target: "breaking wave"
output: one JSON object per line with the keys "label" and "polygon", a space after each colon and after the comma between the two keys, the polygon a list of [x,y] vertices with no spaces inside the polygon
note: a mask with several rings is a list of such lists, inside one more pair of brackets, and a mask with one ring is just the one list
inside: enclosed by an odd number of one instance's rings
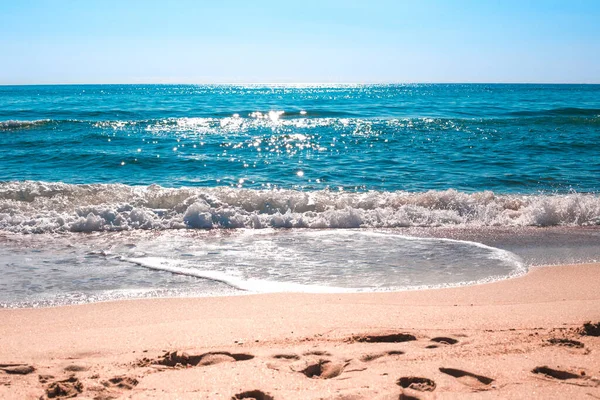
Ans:
{"label": "breaking wave", "polygon": [[469,193],[454,190],[418,192],[343,192],[331,191],[259,190],[222,187],[212,188],[165,188],[157,185],[145,186],[131,186],[120,184],[87,184],[79,185],[30,181],[0,183],[0,230],[19,233],[118,231],[139,229],[160,230],[170,229],[271,228],[379,228],[460,226],[467,227],[503,226],[589,226],[600,225],[600,197],[595,194],[579,194],[500,195],[489,191]]}

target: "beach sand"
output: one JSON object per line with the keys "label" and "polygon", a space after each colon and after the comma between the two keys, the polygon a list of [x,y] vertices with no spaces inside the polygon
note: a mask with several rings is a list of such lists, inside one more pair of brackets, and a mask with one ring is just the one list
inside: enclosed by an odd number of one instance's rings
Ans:
{"label": "beach sand", "polygon": [[349,294],[273,294],[225,297],[134,300],[40,309],[0,309],[0,399],[34,399],[50,397],[157,399],[346,399],[547,398],[600,399],[600,339],[597,328],[584,322],[600,323],[600,264],[532,268],[527,276],[470,287],[404,292]]}

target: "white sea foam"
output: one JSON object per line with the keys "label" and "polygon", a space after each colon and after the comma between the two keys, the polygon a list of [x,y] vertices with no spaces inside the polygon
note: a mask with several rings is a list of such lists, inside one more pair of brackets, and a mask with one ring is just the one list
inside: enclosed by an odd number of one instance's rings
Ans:
{"label": "white sea foam", "polygon": [[254,278],[246,279],[218,271],[203,270],[196,268],[185,267],[179,266],[177,260],[158,257],[145,257],[143,258],[123,258],[123,261],[130,262],[149,269],[168,272],[172,273],[200,278],[223,283],[233,288],[250,292],[263,293],[286,292],[328,293],[338,293],[358,291],[358,289],[352,289],[318,285],[299,284],[291,282],[280,282]]}
{"label": "white sea foam", "polygon": [[260,190],[228,188],[165,188],[155,185],[147,186],[130,186],[118,184],[73,185],[69,184],[26,181],[0,183],[0,230],[23,233],[115,231],[141,229],[156,229],[281,228],[374,228],[455,226],[472,227],[495,226],[587,226],[600,225],[600,197],[595,194],[578,194],[500,195],[489,192],[464,193],[454,190],[419,192],[366,192],[356,193],[328,191]]}

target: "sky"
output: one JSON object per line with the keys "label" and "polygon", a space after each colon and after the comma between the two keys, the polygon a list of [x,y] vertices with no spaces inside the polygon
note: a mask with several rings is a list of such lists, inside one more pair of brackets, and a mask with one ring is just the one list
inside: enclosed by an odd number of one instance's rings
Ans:
{"label": "sky", "polygon": [[456,0],[389,0],[319,0],[289,1],[243,0],[0,0],[0,84],[109,83],[335,83],[487,82],[552,83],[600,83],[600,0]]}

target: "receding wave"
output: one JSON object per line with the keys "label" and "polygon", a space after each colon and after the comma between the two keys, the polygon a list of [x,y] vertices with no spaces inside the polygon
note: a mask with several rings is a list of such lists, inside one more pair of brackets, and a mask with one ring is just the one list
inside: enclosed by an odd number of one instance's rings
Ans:
{"label": "receding wave", "polygon": [[503,226],[600,226],[600,198],[597,194],[503,195],[488,192],[467,193],[454,190],[419,192],[365,192],[357,193],[330,191],[258,190],[223,187],[211,188],[164,188],[157,185],[145,186],[130,186],[119,184],[94,184],[78,185],[29,181],[19,182],[0,182],[0,230],[23,233],[116,231],[141,229],[156,230],[174,229],[289,228],[321,229],[326,228],[376,228],[457,226],[470,227]]}

